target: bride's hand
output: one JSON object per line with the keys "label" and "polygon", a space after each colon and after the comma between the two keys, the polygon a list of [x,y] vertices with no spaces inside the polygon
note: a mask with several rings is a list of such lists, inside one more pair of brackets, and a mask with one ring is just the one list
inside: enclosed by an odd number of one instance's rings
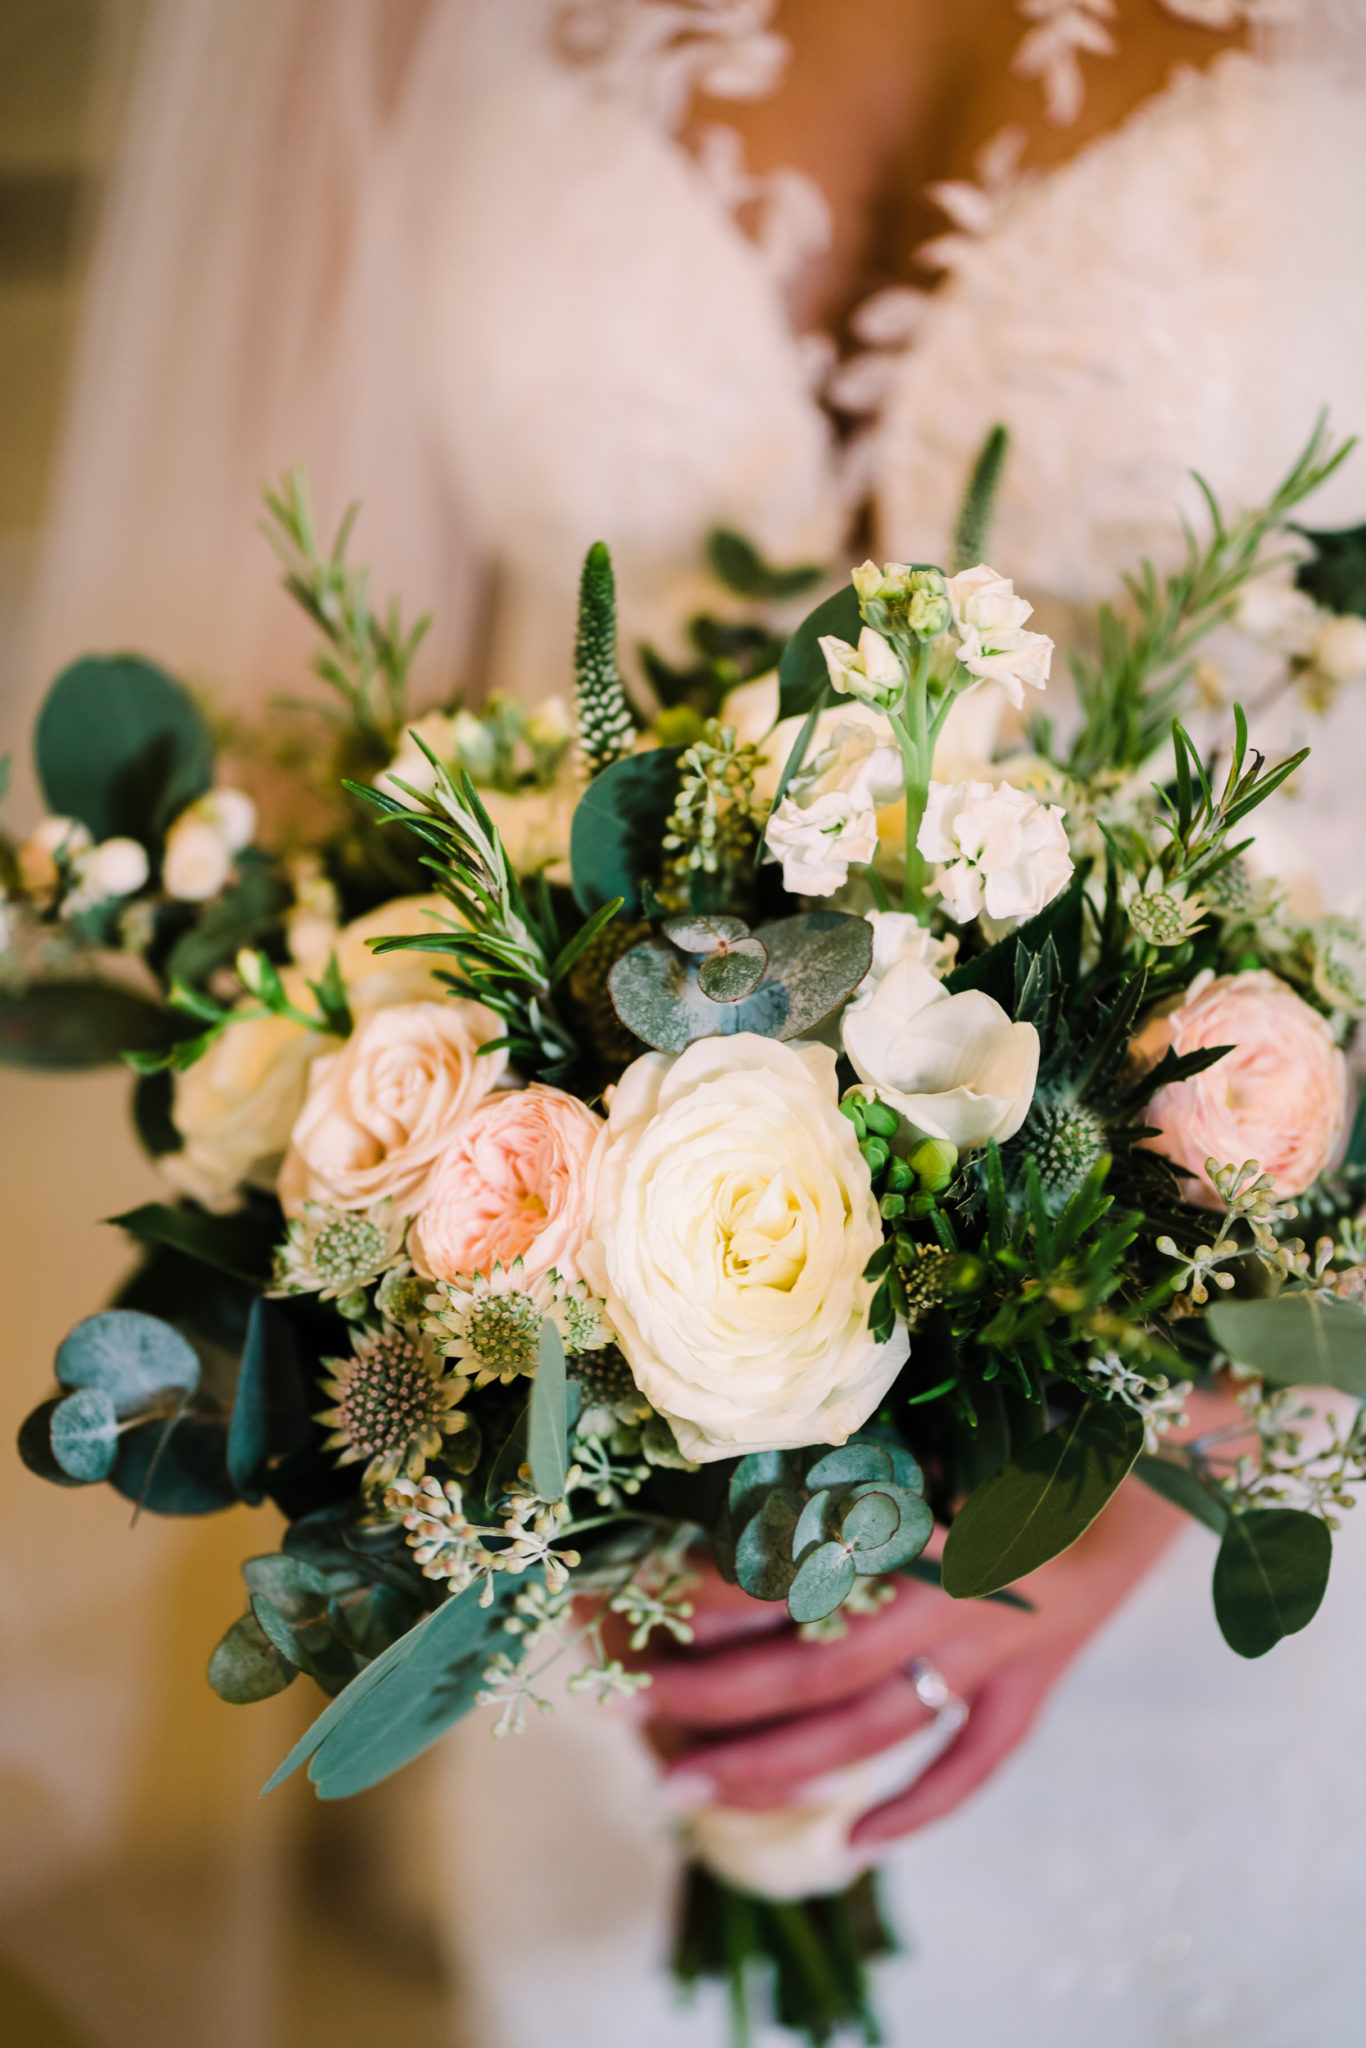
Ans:
{"label": "bride's hand", "polygon": [[893,1601],[870,1615],[851,1618],[845,1636],[829,1643],[803,1641],[788,1623],[784,1609],[751,1600],[707,1567],[694,1595],[696,1640],[691,1649],[646,1658],[654,1682],[642,1699],[654,1739],[683,1802],[769,1808],[786,1804],[811,1778],[889,1747],[931,1719],[906,1668],[912,1658],[925,1658],[970,1705],[963,1731],[909,1790],[862,1817],[853,1840],[872,1843],[907,1833],[949,1812],[990,1776],[1026,1736],[1044,1700],[1067,1666],[1157,1558],[1180,1526],[1181,1515],[1136,1481],[1129,1481],[1082,1541],[1020,1584],[1034,1611],[983,1600],[956,1601],[923,1581],[902,1580]]}

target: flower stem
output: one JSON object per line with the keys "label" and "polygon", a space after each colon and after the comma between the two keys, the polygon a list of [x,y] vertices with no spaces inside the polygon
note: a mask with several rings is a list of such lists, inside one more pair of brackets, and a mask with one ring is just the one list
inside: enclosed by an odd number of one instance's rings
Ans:
{"label": "flower stem", "polygon": [[925,811],[931,774],[933,746],[929,721],[928,678],[931,655],[929,643],[916,647],[900,713],[888,713],[903,758],[906,794],[905,825],[905,868],[903,886],[903,910],[924,916],[927,868],[916,842]]}

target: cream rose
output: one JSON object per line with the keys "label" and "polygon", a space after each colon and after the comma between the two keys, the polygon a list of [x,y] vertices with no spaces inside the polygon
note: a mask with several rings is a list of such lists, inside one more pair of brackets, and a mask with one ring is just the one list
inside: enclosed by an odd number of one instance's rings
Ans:
{"label": "cream rose", "polygon": [[867,1320],[873,1289],[863,1268],[883,1240],[877,1205],[852,1126],[838,1111],[834,1052],[823,1046],[739,1034],[701,1039],[676,1058],[647,1053],[626,1070],[592,1160],[590,1233],[579,1258],[588,1285],[602,1298],[639,1388],[670,1423],[685,1455],[700,1463],[752,1450],[842,1442],[871,1415],[907,1357],[909,1342],[901,1326],[884,1345],[871,1338]]}
{"label": "cream rose", "polygon": [[995,1000],[977,989],[951,994],[926,966],[906,956],[850,1004],[841,1020],[844,1048],[861,1080],[921,1133],[966,1148],[1009,1139],[1021,1126],[1034,1093],[1040,1050],[1037,1030],[1031,1024],[1014,1022]]}
{"label": "cream rose", "polygon": [[1324,1019],[1279,978],[1261,969],[1223,977],[1198,976],[1180,1006],[1149,1021],[1132,1045],[1135,1058],[1148,1068],[1169,1048],[1180,1054],[1224,1044],[1233,1050],[1196,1076],[1160,1089],[1143,1114],[1161,1132],[1152,1146],[1197,1176],[1183,1188],[1186,1199],[1210,1207],[1220,1202],[1204,1171],[1208,1158],[1221,1166],[1255,1159],[1282,1197],[1300,1195],[1332,1163],[1346,1127],[1350,1104],[1346,1063]]}
{"label": "cream rose", "polygon": [[496,1260],[506,1268],[519,1256],[530,1278],[554,1268],[568,1283],[579,1279],[578,1254],[587,1225],[586,1197],[588,1161],[603,1121],[576,1098],[556,1088],[536,1083],[523,1090],[490,1095],[476,1107],[436,1165],[409,1242],[415,1269],[429,1279],[453,1280],[459,1275],[488,1274]]}
{"label": "cream rose", "polygon": [[277,1190],[286,1214],[298,1214],[309,1200],[344,1208],[367,1208],[387,1197],[400,1211],[418,1213],[433,1169],[476,1105],[503,1075],[507,1056],[501,1050],[480,1058],[479,1045],[502,1034],[498,1018],[480,1005],[447,997],[441,1001],[396,1004],[363,1016],[341,1049],[312,1062],[305,1103],[293,1127]]}
{"label": "cream rose", "polygon": [[[339,1042],[282,1017],[245,1017],[221,1033],[204,1056],[175,1080],[172,1116],[184,1142],[181,1150],[164,1155],[157,1163],[170,1185],[213,1210],[232,1206],[242,1184],[274,1186],[294,1123],[302,1107],[312,1060],[335,1051]],[[376,958],[367,941],[434,928],[428,912],[442,908],[442,898],[430,896],[398,899],[334,934],[331,941],[355,1016],[395,1003],[445,999],[443,985],[434,978],[440,958],[406,951]],[[305,1009],[312,1002],[303,971],[287,968],[281,973],[286,995]]]}

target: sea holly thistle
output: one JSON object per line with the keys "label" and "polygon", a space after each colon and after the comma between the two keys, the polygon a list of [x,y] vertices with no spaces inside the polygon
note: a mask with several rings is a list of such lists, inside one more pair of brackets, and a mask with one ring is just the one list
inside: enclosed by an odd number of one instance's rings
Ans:
{"label": "sea holly thistle", "polygon": [[276,1250],[272,1295],[316,1293],[324,1300],[347,1301],[349,1307],[370,1286],[398,1269],[409,1219],[395,1211],[392,1199],[386,1197],[367,1211],[344,1210],[307,1200],[301,1213],[290,1219],[284,1241]]}
{"label": "sea holly thistle", "polygon": [[333,1405],[313,1418],[332,1431],[324,1447],[337,1453],[338,1465],[366,1461],[363,1488],[386,1486],[398,1478],[419,1479],[429,1460],[438,1457],[445,1438],[469,1427],[472,1419],[458,1407],[471,1386],[468,1379],[445,1372],[429,1340],[417,1332],[388,1326],[353,1334],[350,1358],[324,1358],[322,1384]]}

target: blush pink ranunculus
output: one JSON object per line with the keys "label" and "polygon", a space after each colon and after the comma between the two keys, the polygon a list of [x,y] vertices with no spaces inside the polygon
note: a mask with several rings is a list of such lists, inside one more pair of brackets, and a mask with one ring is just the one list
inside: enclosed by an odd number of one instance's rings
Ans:
{"label": "blush pink ranunculus", "polygon": [[587,1228],[585,1189],[588,1160],[602,1121],[577,1098],[549,1085],[533,1084],[523,1090],[490,1095],[475,1109],[437,1164],[409,1242],[416,1269],[427,1278],[452,1280],[459,1274],[488,1273],[496,1260],[506,1268],[519,1255],[529,1277],[554,1269],[569,1282],[579,1279],[578,1252]]}
{"label": "blush pink ranunculus", "polygon": [[1263,969],[1215,978],[1197,977],[1180,1006],[1149,1021],[1134,1042],[1134,1054],[1148,1068],[1170,1047],[1179,1054],[1225,1044],[1233,1050],[1193,1078],[1163,1087],[1153,1098],[1144,1118],[1162,1133],[1152,1146],[1197,1176],[1182,1188],[1187,1201],[1219,1207],[1219,1199],[1206,1174],[1206,1161],[1239,1165],[1254,1158],[1282,1197],[1300,1195],[1333,1161],[1346,1126],[1350,1101],[1346,1065],[1324,1019],[1279,978]]}

